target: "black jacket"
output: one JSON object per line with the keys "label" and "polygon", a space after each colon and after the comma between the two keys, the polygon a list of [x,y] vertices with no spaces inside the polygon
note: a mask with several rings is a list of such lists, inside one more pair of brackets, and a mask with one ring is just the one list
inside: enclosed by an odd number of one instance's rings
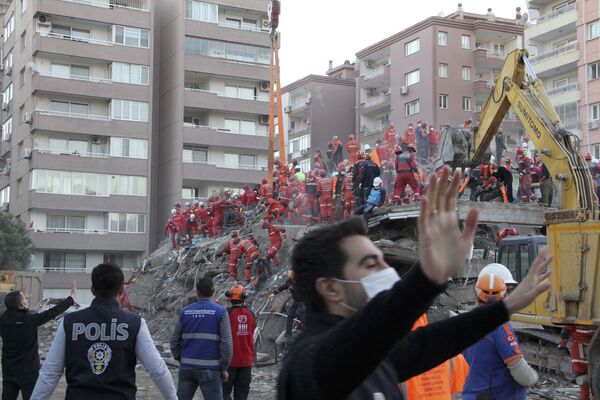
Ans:
{"label": "black jacket", "polygon": [[17,376],[37,374],[40,367],[40,363],[38,351],[38,335],[37,328],[55,318],[67,310],[67,309],[75,303],[72,297],[68,297],[54,307],[44,312],[35,314],[31,313],[27,310],[7,310],[0,317],[0,334],[2,338],[3,345],[2,352],[2,368],[3,376]]}
{"label": "black jacket", "polygon": [[477,308],[470,312],[432,324],[409,334],[413,324],[427,309],[433,300],[446,287],[433,284],[425,277],[419,267],[414,269],[391,289],[376,296],[366,306],[349,318],[323,313],[307,313],[307,330],[298,339],[291,350],[278,379],[278,400],[349,399],[374,399],[374,393],[382,393],[386,399],[403,399],[397,384],[438,365],[475,343],[509,318],[503,302]]}
{"label": "black jacket", "polygon": [[373,185],[373,181],[375,178],[380,176],[380,168],[371,160],[365,160],[363,173],[361,182],[363,188],[372,187]]}

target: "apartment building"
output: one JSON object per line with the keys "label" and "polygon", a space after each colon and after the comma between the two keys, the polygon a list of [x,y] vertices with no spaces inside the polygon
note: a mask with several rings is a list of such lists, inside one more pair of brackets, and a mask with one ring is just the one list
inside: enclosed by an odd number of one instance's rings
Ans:
{"label": "apartment building", "polygon": [[[127,269],[139,265],[142,255],[149,250],[150,170],[153,94],[153,11],[149,0],[13,0],[4,15],[3,61],[2,143],[0,153],[4,166],[0,189],[4,200],[8,199],[10,212],[18,216],[32,229],[31,236],[35,249],[32,268],[48,272],[75,272],[80,275],[103,261],[111,261]],[[68,286],[69,278],[63,275],[64,288],[54,287],[56,296]]]}
{"label": "apartment building", "polygon": [[333,67],[331,61],[326,75],[309,75],[282,88],[282,93],[284,108],[284,125],[287,141],[287,161],[296,160],[304,172],[310,171],[311,157],[318,148],[325,158],[328,143],[335,134],[345,143],[349,134],[355,133],[355,90],[354,65],[347,61],[339,66]]}
{"label": "apartment building", "polygon": [[[401,132],[410,124],[420,120],[434,126],[444,124],[461,125],[467,117],[476,121],[490,92],[491,87],[503,64],[505,55],[512,50],[523,46],[523,26],[518,24],[516,20],[495,17],[490,8],[487,15],[467,13],[459,6],[457,11],[445,17],[434,16],[426,19],[357,53],[356,116],[356,125],[359,129],[361,142],[372,144],[380,137],[390,122],[394,123],[396,130]],[[514,114],[509,114],[503,123],[509,149],[516,147],[520,126]]]}
{"label": "apartment building", "polygon": [[270,40],[265,2],[261,0],[219,0],[208,3],[194,0],[157,2],[159,16],[157,34],[161,37],[158,63],[160,76],[157,149],[157,216],[159,231],[175,201],[197,198],[205,199],[214,193],[221,193],[225,190],[240,191],[245,183],[259,183],[267,166],[269,91]]}

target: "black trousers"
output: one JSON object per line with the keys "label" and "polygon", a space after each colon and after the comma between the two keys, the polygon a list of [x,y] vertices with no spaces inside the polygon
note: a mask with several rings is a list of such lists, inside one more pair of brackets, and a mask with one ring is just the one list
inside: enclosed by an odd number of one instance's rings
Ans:
{"label": "black trousers", "polygon": [[233,400],[247,400],[249,394],[252,377],[251,371],[253,367],[245,367],[237,368],[231,367],[228,369],[229,377],[228,381],[223,383],[223,394],[224,400],[232,400],[231,393],[233,390]]}
{"label": "black trousers", "polygon": [[2,391],[2,400],[17,400],[20,391],[22,396],[23,400],[29,400],[33,391],[39,373],[29,374],[31,375],[15,376],[11,377],[3,376]]}

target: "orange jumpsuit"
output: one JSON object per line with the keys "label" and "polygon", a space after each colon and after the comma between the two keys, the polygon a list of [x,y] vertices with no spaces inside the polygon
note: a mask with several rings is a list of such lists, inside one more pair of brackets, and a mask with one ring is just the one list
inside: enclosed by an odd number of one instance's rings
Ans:
{"label": "orange jumpsuit", "polygon": [[229,261],[229,268],[230,278],[233,280],[237,280],[237,262],[240,256],[239,241],[234,238],[228,241],[225,246],[225,253],[230,254]]}
{"label": "orange jumpsuit", "polygon": [[333,200],[333,184],[331,178],[323,177],[325,178],[320,178],[317,182],[317,190],[320,207],[320,223],[328,223],[333,222],[334,213]]}
{"label": "orange jumpsuit", "polygon": [[268,250],[268,255],[273,261],[275,265],[279,264],[279,260],[277,259],[276,255],[282,246],[282,239],[285,239],[287,237],[284,229],[280,227],[275,226],[271,224],[269,227],[269,236],[270,246]]}
{"label": "orange jumpsuit", "polygon": [[360,143],[353,139],[347,142],[345,147],[348,154],[349,160],[351,163],[355,163],[358,158],[358,153],[360,149]]}
{"label": "orange jumpsuit", "polygon": [[239,250],[239,257],[245,254],[246,258],[245,276],[244,276],[246,281],[250,280],[252,266],[255,260],[259,258],[259,251],[257,246],[252,240],[244,239],[240,241],[238,248]]}

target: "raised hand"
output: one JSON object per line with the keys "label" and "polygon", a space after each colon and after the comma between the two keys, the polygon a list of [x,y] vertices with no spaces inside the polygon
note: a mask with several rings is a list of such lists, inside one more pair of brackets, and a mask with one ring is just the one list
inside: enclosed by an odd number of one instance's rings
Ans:
{"label": "raised hand", "polygon": [[448,278],[464,266],[471,247],[479,215],[479,209],[473,207],[468,213],[464,222],[464,231],[460,233],[457,211],[457,195],[461,174],[457,170],[449,184],[451,169],[445,165],[439,178],[435,174],[430,177],[429,187],[425,196],[421,200],[421,206],[418,224],[418,237],[421,269],[432,282],[439,284],[445,283]]}
{"label": "raised hand", "polygon": [[504,299],[505,305],[509,314],[515,313],[527,306],[539,295],[549,289],[550,285],[548,278],[550,274],[548,267],[554,258],[548,256],[548,247],[541,250],[531,266],[527,275],[515,289]]}
{"label": "raised hand", "polygon": [[70,295],[73,299],[74,300],[76,299],[77,291],[77,281],[75,280],[73,280],[71,284],[71,291]]}

